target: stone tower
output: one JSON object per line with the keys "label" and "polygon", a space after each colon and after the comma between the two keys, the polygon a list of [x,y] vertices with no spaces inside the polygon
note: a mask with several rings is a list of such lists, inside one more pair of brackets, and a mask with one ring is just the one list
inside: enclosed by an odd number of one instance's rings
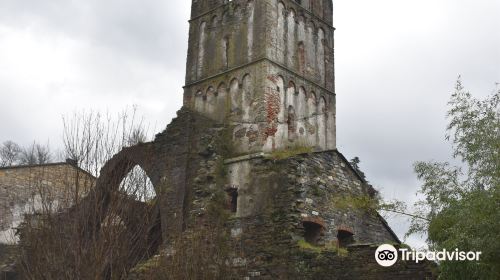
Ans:
{"label": "stone tower", "polygon": [[297,147],[306,147],[319,151],[335,149],[335,113],[334,66],[332,0],[233,0],[192,0],[184,105],[216,121],[231,127],[235,152],[242,154],[265,152]]}

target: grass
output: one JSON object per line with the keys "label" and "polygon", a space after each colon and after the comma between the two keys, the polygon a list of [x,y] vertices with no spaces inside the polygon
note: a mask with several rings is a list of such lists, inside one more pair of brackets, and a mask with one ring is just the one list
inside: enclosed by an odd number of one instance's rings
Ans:
{"label": "grass", "polygon": [[304,240],[299,240],[297,243],[299,248],[302,250],[309,251],[319,254],[320,254],[324,252],[336,252],[338,256],[340,256],[344,257],[348,255],[348,250],[344,248],[340,248],[333,242],[331,242],[324,246],[318,246],[310,243]]}

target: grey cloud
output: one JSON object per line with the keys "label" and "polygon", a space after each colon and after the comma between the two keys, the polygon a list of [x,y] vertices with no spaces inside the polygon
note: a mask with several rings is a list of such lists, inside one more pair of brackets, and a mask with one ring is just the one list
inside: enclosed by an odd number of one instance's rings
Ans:
{"label": "grey cloud", "polygon": [[123,0],[101,1],[95,0],[83,1],[53,0],[49,1],[27,0],[3,0],[1,5],[0,22],[7,25],[22,26],[38,29],[46,29],[60,33],[64,36],[85,40],[90,43],[110,48],[118,52],[126,52],[130,55],[139,56],[143,59],[149,59],[166,67],[174,63],[178,69],[184,66],[183,56],[171,55],[185,49],[187,41],[187,20],[189,5],[189,1],[180,1],[172,6],[171,1],[153,0]]}

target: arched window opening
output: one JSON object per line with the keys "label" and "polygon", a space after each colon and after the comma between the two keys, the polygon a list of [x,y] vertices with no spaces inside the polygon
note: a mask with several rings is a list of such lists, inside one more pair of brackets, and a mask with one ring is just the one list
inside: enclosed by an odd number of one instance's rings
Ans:
{"label": "arched window opening", "polygon": [[339,229],[337,235],[338,245],[340,248],[344,248],[348,246],[349,245],[354,243],[354,235],[350,230],[344,229]]}
{"label": "arched window opening", "polygon": [[211,22],[212,28],[215,28],[217,26],[217,22],[218,18],[217,15],[214,15],[212,18]]}
{"label": "arched window opening", "polygon": [[316,44],[317,48],[318,69],[320,77],[320,84],[323,85],[325,84],[325,78],[326,80],[325,73],[325,44],[324,39],[325,41],[325,35],[323,29],[320,28],[318,31],[318,39]]}
{"label": "arched window opening", "polygon": [[132,197],[135,201],[148,202],[152,200],[156,197],[156,193],[153,185],[150,179],[144,170],[140,166],[136,165],[127,175],[122,181],[119,188],[119,192],[125,194],[129,197]]}
{"label": "arched window opening", "polygon": [[228,208],[232,213],[236,213],[237,212],[238,204],[238,189],[233,187],[227,189],[226,192],[228,196]]}
{"label": "arched window opening", "polygon": [[297,119],[294,107],[290,105],[288,108],[288,116],[287,120],[288,130],[288,137],[289,141],[294,141],[295,139],[296,130],[297,126]]}
{"label": "arched window opening", "polygon": [[230,113],[231,115],[236,116],[241,115],[242,109],[241,111],[242,99],[240,92],[240,87],[239,82],[236,78],[231,81],[229,88],[229,90],[231,105],[231,109]]}
{"label": "arched window opening", "polygon": [[323,230],[323,226],[318,223],[310,221],[304,221],[303,223],[304,233],[304,237],[305,241],[313,245],[318,245],[319,241],[320,241]]}
{"label": "arched window opening", "polygon": [[242,81],[242,103],[243,117],[243,121],[250,122],[251,120],[252,103],[254,99],[253,94],[254,93],[252,80],[250,74],[245,74]]}
{"label": "arched window opening", "polygon": [[[159,214],[158,201],[154,199],[156,195],[152,182],[143,169],[139,165],[135,165],[122,180],[117,190],[113,190],[110,194],[109,201],[107,205],[105,215],[101,221],[99,236],[104,240],[115,240],[108,246],[117,246],[115,244],[127,244],[119,250],[114,250],[115,247],[107,247],[106,241],[104,244],[105,248],[110,248],[113,252],[109,257],[108,271],[110,275],[120,271],[128,271],[138,263],[143,261],[157,254],[160,246],[163,242],[161,220]],[[107,276],[104,278],[111,278]]]}
{"label": "arched window opening", "polygon": [[328,109],[327,104],[325,97],[321,96],[319,102],[318,114],[326,115],[328,113]]}

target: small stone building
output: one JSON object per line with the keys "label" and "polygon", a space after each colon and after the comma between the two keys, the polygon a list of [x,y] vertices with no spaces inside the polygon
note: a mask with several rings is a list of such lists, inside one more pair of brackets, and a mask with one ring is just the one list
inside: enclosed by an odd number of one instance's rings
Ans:
{"label": "small stone building", "polygon": [[70,207],[75,200],[80,198],[89,191],[90,187],[95,183],[95,178],[89,173],[76,166],[70,159],[66,162],[43,164],[42,165],[20,166],[16,166],[0,168],[0,244],[5,244],[16,243],[15,229],[22,222],[24,214],[49,210],[53,210]]}

